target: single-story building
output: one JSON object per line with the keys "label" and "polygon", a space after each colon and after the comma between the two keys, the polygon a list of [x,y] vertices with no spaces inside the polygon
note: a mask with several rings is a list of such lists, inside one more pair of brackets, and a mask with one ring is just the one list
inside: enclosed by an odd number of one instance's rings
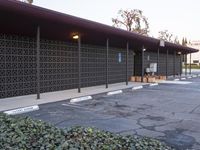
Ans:
{"label": "single-story building", "polygon": [[105,84],[106,89],[111,83],[124,82],[127,84],[130,77],[136,75],[143,77],[145,73],[145,69],[152,63],[157,64],[155,74],[168,76],[173,75],[180,75],[182,71],[182,58],[187,55],[199,51],[195,49],[161,41],[157,39],[140,35],[136,33],[130,32],[99,23],[61,13],[36,6],[24,3],[14,0],[0,0],[0,79],[0,98],[4,98],[32,94],[37,94],[37,98],[40,98],[40,93],[63,90],[72,89],[77,88],[80,93],[82,87],[85,87]]}

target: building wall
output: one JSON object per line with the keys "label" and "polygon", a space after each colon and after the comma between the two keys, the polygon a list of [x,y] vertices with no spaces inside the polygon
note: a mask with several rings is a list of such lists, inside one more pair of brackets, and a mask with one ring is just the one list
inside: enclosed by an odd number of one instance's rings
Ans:
{"label": "building wall", "polygon": [[0,98],[22,95],[31,94],[36,92],[36,81],[36,50],[35,41],[34,39],[26,38],[22,37],[20,38],[16,36],[12,36],[0,35]]}
{"label": "building wall", "polygon": [[[200,51],[199,52],[193,53],[191,55],[191,63],[193,63],[199,65],[200,65]],[[187,45],[189,46],[187,47],[193,47],[191,48],[199,49],[200,50],[200,41],[193,41]],[[187,57],[187,64],[190,64],[190,54],[188,54]]]}
{"label": "building wall", "polygon": [[[32,38],[18,36],[4,35],[0,35],[0,98],[18,96],[32,94],[36,94],[36,40]],[[78,47],[76,43],[70,43],[59,41],[46,40],[42,39],[40,47],[40,87],[41,93],[62,90],[73,89],[78,87]],[[106,80],[106,47],[82,44],[81,51],[81,87],[85,87],[105,84]],[[110,47],[109,50],[109,83],[126,82],[126,48],[124,49]],[[129,52],[128,65],[128,78],[132,75],[141,75],[141,53],[136,53],[134,57],[131,49]],[[144,54],[144,68],[149,67],[150,63],[157,63],[157,53],[150,52],[146,51]],[[165,75],[166,71],[166,54],[160,52],[159,71],[161,75]],[[168,65],[168,75],[173,75],[173,54],[169,54]],[[176,61],[175,74],[180,74],[180,56],[176,54]]]}
{"label": "building wall", "polygon": [[[144,51],[144,69],[148,68],[150,67],[150,63],[157,63],[157,53],[153,52]],[[159,75],[166,75],[166,54],[164,53],[160,53],[159,56]],[[141,75],[141,68],[142,64],[141,53],[136,53],[135,58],[135,75]],[[174,73],[174,54],[169,54],[168,57],[168,76],[173,75]],[[175,74],[180,74],[180,55],[176,55],[175,61]]]}
{"label": "building wall", "polygon": [[[23,95],[34,94],[36,93],[36,40],[32,38],[16,36],[6,35],[0,35],[0,98],[10,97]],[[77,88],[78,86],[78,49],[77,44],[70,43],[58,41],[44,40],[42,38],[40,48],[40,89],[42,93],[47,92]],[[106,78],[106,46],[104,47],[90,45],[86,45],[82,44],[81,55],[81,87],[84,87],[105,84]],[[126,49],[110,48],[109,51],[109,83],[126,82]],[[128,76],[130,77],[133,73],[133,51],[129,50],[128,69]],[[119,52],[121,57],[119,59]]]}

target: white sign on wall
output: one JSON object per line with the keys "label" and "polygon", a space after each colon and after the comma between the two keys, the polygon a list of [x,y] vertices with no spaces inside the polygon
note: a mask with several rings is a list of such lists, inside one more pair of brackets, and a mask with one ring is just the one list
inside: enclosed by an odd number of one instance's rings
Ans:
{"label": "white sign on wall", "polygon": [[118,53],[118,62],[121,63],[122,61],[122,53]]}
{"label": "white sign on wall", "polygon": [[150,63],[150,72],[157,72],[157,63]]}
{"label": "white sign on wall", "polygon": [[160,40],[160,45],[161,47],[165,47],[165,41],[164,40]]}

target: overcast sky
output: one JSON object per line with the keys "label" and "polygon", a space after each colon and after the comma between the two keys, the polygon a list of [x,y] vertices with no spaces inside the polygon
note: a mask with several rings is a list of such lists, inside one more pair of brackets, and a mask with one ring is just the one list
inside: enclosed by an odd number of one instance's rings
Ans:
{"label": "overcast sky", "polygon": [[150,26],[150,31],[152,36],[157,37],[158,35],[158,31],[167,29],[168,30],[175,35],[177,35],[179,38],[186,37],[190,40],[200,40],[200,0],[34,0],[34,5],[36,5],[61,12],[87,19],[91,20],[110,25],[112,25],[111,17],[116,17],[119,9],[139,9],[143,11],[143,13],[148,19]]}

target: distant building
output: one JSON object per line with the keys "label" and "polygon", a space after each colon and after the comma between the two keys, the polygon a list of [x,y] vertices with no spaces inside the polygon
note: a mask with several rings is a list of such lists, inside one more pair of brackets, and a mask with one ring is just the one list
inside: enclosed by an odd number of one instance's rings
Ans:
{"label": "distant building", "polygon": [[[195,52],[197,53],[192,53],[191,56],[191,63],[194,64],[200,65],[200,52]],[[193,41],[188,44],[188,47],[191,47],[196,49],[200,49],[200,40],[196,40],[198,41]],[[188,55],[187,58],[187,62],[189,65],[190,61],[190,55]]]}

